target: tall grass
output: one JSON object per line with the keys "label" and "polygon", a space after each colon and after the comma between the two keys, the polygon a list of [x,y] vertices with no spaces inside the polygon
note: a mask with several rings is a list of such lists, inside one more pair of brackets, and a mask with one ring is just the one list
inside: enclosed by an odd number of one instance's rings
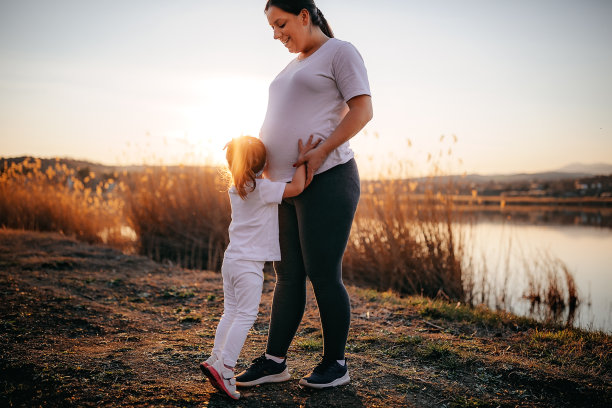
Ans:
{"label": "tall grass", "polygon": [[530,302],[530,313],[539,315],[546,320],[555,321],[563,320],[570,326],[573,322],[579,302],[578,290],[573,276],[565,264],[549,254],[545,253],[536,259],[524,262],[528,284],[522,297]]}
{"label": "tall grass", "polygon": [[42,169],[40,159],[26,159],[22,162],[9,165],[5,161],[0,177],[0,226],[11,228],[45,231],[58,231],[90,243],[100,243],[104,241],[101,232],[105,231],[106,239],[119,247],[123,247],[125,240],[116,227],[121,224],[123,213],[123,201],[116,192],[117,182],[111,178],[105,179],[98,177],[93,173],[79,174],[58,161],[52,166]]}
{"label": "tall grass", "polygon": [[138,237],[137,251],[159,261],[169,260],[179,265],[190,268],[219,270],[224,250],[228,243],[228,235],[227,231],[230,221],[230,209],[229,200],[218,180],[217,171],[210,167],[181,167],[172,169],[162,166],[146,167],[143,172],[129,174],[125,181],[127,187],[124,192],[125,206],[125,218]]}
{"label": "tall grass", "polygon": [[436,192],[431,188],[426,189],[425,200],[414,200],[409,193],[417,186],[401,180],[384,180],[366,185],[359,205],[344,260],[346,275],[351,281],[374,287],[381,290],[389,289],[406,294],[421,294],[432,297],[441,295],[455,299],[463,300],[464,296],[462,277],[464,273],[461,262],[463,255],[464,247],[461,236],[453,226],[458,215],[448,195]]}

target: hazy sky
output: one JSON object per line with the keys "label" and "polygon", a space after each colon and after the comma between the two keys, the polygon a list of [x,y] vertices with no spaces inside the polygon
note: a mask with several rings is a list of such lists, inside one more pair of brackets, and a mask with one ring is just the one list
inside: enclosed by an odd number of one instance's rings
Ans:
{"label": "hazy sky", "polygon": [[[392,166],[403,166],[415,175],[427,172],[426,157],[444,149],[443,166],[454,172],[507,173],[551,170],[572,162],[612,162],[612,0],[492,0],[346,1],[319,0],[317,4],[324,13],[338,38],[355,43],[365,60],[372,88],[375,118],[352,142],[364,175]],[[233,136],[258,133],[264,116],[269,82],[293,57],[273,36],[263,13],[264,0],[215,1],[199,0],[0,0],[0,156],[34,155],[84,158],[108,164],[161,160],[201,162],[222,157],[221,148]]]}

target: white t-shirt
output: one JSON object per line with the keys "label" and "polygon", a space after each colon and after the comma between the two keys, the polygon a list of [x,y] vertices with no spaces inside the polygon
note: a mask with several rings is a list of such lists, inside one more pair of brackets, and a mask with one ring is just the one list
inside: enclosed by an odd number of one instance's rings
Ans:
{"label": "white t-shirt", "polygon": [[256,261],[280,261],[278,214],[278,206],[281,202],[286,185],[284,182],[276,182],[266,179],[256,179],[256,189],[248,193],[245,201],[240,197],[234,185],[229,190],[229,194],[232,212],[232,218],[229,228],[229,236],[230,242],[225,252],[226,258]]}
{"label": "white t-shirt", "polygon": [[[331,38],[307,58],[302,60],[294,59],[280,72],[270,85],[267,112],[259,135],[267,150],[268,174],[271,180],[288,182],[292,179],[295,169],[292,165],[298,158],[298,140],[306,141],[311,134],[317,138],[327,139],[336,128],[348,111],[347,101],[358,95],[370,95],[367,73],[362,57],[352,43]],[[348,161],[354,156],[347,141],[330,154],[316,174]]]}

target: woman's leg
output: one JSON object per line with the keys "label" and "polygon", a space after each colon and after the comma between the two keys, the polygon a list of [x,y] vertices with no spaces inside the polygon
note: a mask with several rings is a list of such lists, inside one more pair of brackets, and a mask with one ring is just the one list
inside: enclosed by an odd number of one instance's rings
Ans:
{"label": "woman's leg", "polygon": [[[345,384],[350,380],[346,365],[342,366],[334,361],[343,359],[350,322],[350,302],[342,280],[341,264],[360,193],[359,177],[355,161],[351,160],[314,177],[313,183],[299,196],[285,201],[279,206],[279,235],[282,261],[275,263],[276,276],[277,280],[274,293],[270,326],[268,335],[267,354],[284,358],[303,316],[306,296],[305,278],[307,273],[313,285],[322,321],[324,340],[324,362],[315,369],[310,377],[302,379],[300,383],[315,388],[322,388]],[[277,363],[263,356],[253,361],[249,368],[237,376],[237,385],[250,386],[264,383],[285,381],[290,378],[285,362]],[[326,363],[330,361],[337,365],[333,367]]]}
{"label": "woman's leg", "polygon": [[[305,274],[300,245],[299,232],[293,199],[283,200],[279,208],[279,232],[281,255],[282,261],[274,263],[276,278],[266,353],[276,357],[285,358],[287,351],[302,318],[304,312],[306,295]],[[254,360],[249,368],[236,376],[237,385],[246,387],[265,383],[286,381],[291,378],[285,361],[277,362],[262,356]]]}
{"label": "woman's leg", "polygon": [[301,248],[306,273],[312,283],[320,313],[324,342],[324,358],[332,360],[343,360],[350,323],[350,301],[342,280],[342,261],[360,194],[359,176],[355,162],[351,160],[316,176],[311,184],[295,201]]}
{"label": "woman's leg", "polygon": [[276,278],[266,352],[273,356],[284,358],[303,316],[306,299],[306,290],[305,273],[300,241],[299,230],[294,199],[286,199],[279,206],[279,235],[281,254],[281,261],[274,263]]}

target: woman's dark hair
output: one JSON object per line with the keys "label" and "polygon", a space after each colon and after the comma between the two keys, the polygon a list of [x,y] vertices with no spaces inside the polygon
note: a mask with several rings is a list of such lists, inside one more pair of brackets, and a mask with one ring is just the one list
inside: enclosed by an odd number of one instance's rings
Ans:
{"label": "woman's dark hair", "polygon": [[272,6],[280,8],[284,11],[298,16],[302,10],[306,9],[310,16],[312,23],[320,28],[325,35],[331,38],[334,38],[333,32],[322,12],[318,9],[313,0],[267,0],[265,10],[266,11]]}

